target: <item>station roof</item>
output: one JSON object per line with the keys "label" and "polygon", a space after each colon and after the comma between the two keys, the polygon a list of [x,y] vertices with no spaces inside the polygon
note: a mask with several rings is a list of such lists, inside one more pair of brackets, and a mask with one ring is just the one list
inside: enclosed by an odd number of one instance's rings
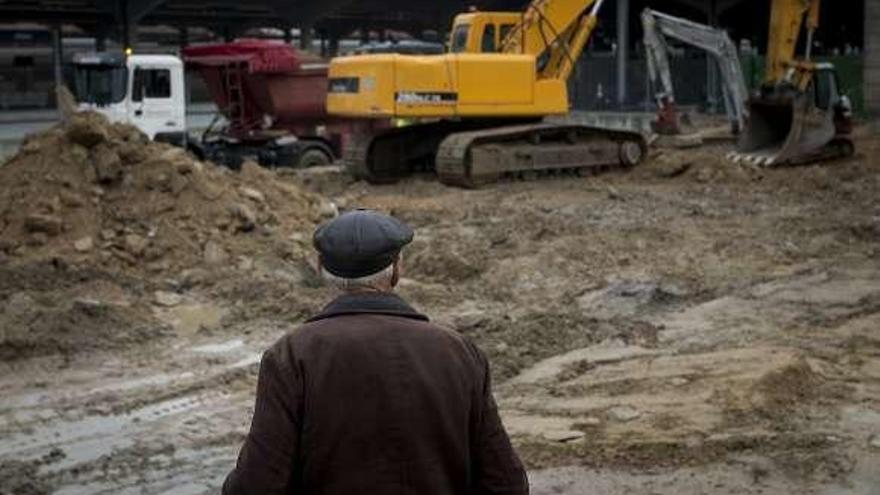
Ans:
{"label": "station roof", "polygon": [[[129,25],[185,27],[204,27],[216,32],[229,28],[234,34],[255,27],[311,27],[321,32],[344,36],[361,29],[387,29],[419,33],[428,28],[444,33],[453,14],[475,6],[484,10],[521,10],[529,0],[209,0],[0,0],[0,22],[30,22],[46,24],[61,23],[77,26],[87,32],[102,31],[112,37],[118,33],[127,18]],[[670,13],[703,21],[711,6],[719,17],[720,24],[728,28],[735,39],[746,37],[758,41],[765,39],[769,7],[769,0],[630,0],[630,27],[637,29],[639,9],[647,5]],[[862,21],[858,15],[865,0],[856,0],[853,10],[836,8],[824,2],[818,38],[834,43],[844,40],[860,46],[862,38]],[[617,1],[607,0],[602,15],[613,19]],[[614,29],[607,23],[605,29]]]}
{"label": "station roof", "polygon": [[122,24],[126,19],[133,25],[169,24],[180,26],[213,26],[231,24],[238,26],[297,26],[357,27],[364,25],[379,25],[393,27],[417,25],[431,27],[452,13],[466,9],[468,5],[475,4],[485,7],[504,2],[489,0],[476,1],[386,0],[363,2],[348,0],[256,0],[245,2],[238,0],[0,0],[0,18],[12,22],[62,23],[79,25],[88,30],[97,26]]}

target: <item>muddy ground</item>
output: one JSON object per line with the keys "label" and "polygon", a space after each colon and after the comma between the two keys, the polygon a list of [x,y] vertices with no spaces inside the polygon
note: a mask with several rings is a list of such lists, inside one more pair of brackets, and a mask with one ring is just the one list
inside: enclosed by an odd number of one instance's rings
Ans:
{"label": "muddy ground", "polygon": [[[653,151],[651,160],[630,172],[499,184],[476,191],[452,190],[420,176],[387,187],[355,183],[333,168],[279,176],[277,180],[326,196],[340,208],[367,206],[391,212],[416,227],[416,240],[405,253],[406,272],[400,291],[422,311],[472,337],[490,356],[502,417],[529,469],[534,493],[880,494],[880,159],[880,139],[862,136],[857,157],[817,166],[770,170],[748,169],[723,161],[724,143],[686,151]],[[65,256],[31,257],[13,253],[0,260],[0,351],[0,494],[214,493],[231,467],[250,419],[259,352],[325,302],[330,294],[317,283],[307,258],[264,248],[212,267],[168,265],[155,272],[102,263],[68,263]],[[15,346],[21,328],[38,328],[44,345]],[[306,222],[283,237],[301,245],[310,233]]]}

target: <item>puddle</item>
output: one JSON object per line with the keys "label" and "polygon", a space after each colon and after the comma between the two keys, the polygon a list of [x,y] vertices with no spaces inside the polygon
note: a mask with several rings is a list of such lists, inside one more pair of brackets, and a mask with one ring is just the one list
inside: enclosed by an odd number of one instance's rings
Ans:
{"label": "puddle", "polygon": [[218,343],[207,344],[190,348],[191,351],[199,353],[214,354],[226,353],[244,346],[244,341],[240,338]]}

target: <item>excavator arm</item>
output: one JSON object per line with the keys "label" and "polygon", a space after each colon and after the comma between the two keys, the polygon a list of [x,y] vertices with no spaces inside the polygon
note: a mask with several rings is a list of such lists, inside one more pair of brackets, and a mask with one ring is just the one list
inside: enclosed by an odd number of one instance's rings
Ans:
{"label": "excavator arm", "polygon": [[664,36],[675,39],[706,51],[715,59],[721,72],[725,107],[735,133],[744,127],[747,116],[746,101],[748,97],[746,86],[735,45],[725,31],[645,8],[641,15],[649,73],[652,81],[663,89],[656,95],[660,108],[658,123],[660,128],[664,128],[671,133],[680,133],[678,118],[674,105],[675,99],[668,54],[668,48]]}
{"label": "excavator arm", "polygon": [[[848,98],[838,92],[837,76],[833,65],[811,61],[811,50],[814,33],[818,26],[821,0],[772,0],[765,77],[759,92],[748,100],[749,116],[744,132],[740,134],[737,149],[731,156],[736,161],[744,161],[767,166],[781,164],[804,163],[849,155],[855,150],[848,135],[851,129],[851,110]],[[806,30],[805,50],[802,59],[796,56],[798,41],[805,26]]]}
{"label": "excavator arm", "polygon": [[515,25],[503,41],[501,52],[510,54],[525,53],[534,55],[538,61],[538,78],[567,80],[573,70],[576,63],[597,24],[597,16],[604,0],[535,0],[529,4],[521,17],[521,21]]}
{"label": "excavator arm", "polygon": [[[766,70],[764,81],[764,86],[775,86],[785,82],[792,84],[802,90],[808,85],[813,66],[810,62],[812,39],[819,22],[820,0],[773,0],[770,18]],[[806,19],[807,36],[804,61],[797,61],[795,55],[798,40]]]}

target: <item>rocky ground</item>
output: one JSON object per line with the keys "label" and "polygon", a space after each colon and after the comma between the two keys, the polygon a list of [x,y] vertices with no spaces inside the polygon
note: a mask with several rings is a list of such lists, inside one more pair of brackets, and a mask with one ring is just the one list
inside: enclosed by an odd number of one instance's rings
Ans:
{"label": "rocky ground", "polygon": [[0,169],[0,356],[0,494],[213,493],[231,467],[248,423],[260,351],[315,310],[330,296],[313,276],[308,240],[312,227],[339,207],[370,206],[400,216],[416,228],[416,240],[405,253],[401,293],[433,318],[470,336],[489,354],[503,419],[529,469],[534,493],[876,494],[880,483],[880,192],[879,139],[861,136],[857,157],[817,166],[758,171],[723,161],[723,143],[690,150],[653,150],[650,161],[628,173],[500,184],[474,191],[447,188],[423,176],[385,187],[356,183],[334,168],[282,175],[251,168],[235,175],[139,141],[139,135],[98,123],[108,134],[89,147],[63,127],[30,142]]}

